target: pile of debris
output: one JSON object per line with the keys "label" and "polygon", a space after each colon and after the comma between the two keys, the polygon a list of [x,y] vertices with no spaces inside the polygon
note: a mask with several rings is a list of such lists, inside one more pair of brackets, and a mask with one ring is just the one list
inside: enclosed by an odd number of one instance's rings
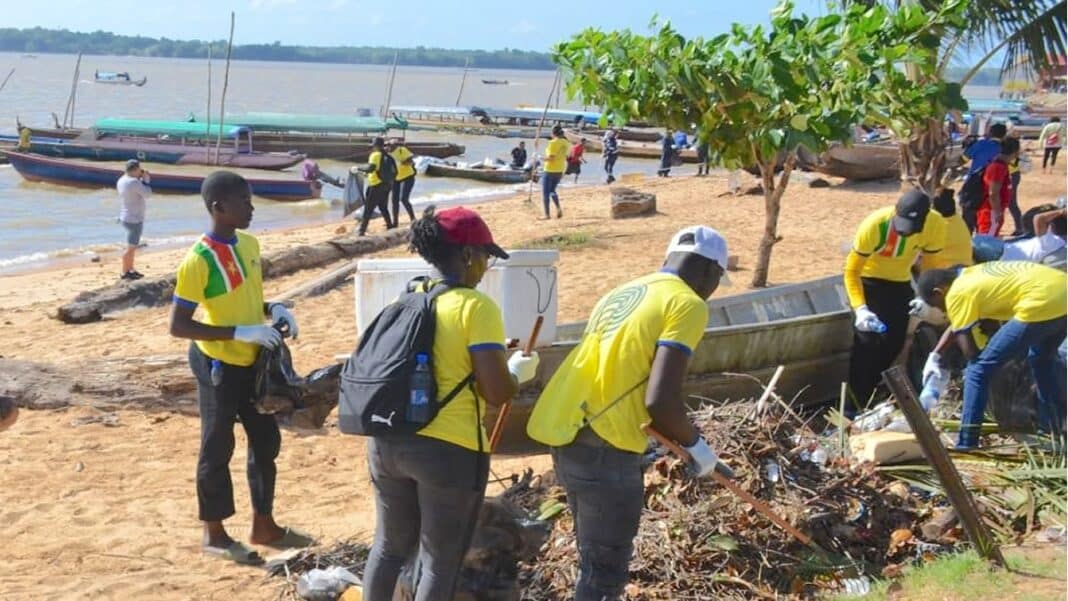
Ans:
{"label": "pile of debris", "polygon": [[[771,509],[813,539],[812,546],[801,543],[713,481],[687,479],[682,463],[656,449],[649,457],[653,464],[646,474],[645,509],[634,549],[627,598],[637,600],[811,597],[848,588],[856,582],[894,572],[903,563],[951,548],[956,539],[922,542],[922,521],[933,512],[931,497],[882,475],[872,467],[853,467],[793,413],[754,415],[754,404],[733,404],[720,407],[707,407],[690,414],[711,445],[735,473],[735,483],[769,505]],[[559,519],[541,556],[523,572],[524,600],[543,601],[571,598],[577,571],[577,553],[570,517]]]}

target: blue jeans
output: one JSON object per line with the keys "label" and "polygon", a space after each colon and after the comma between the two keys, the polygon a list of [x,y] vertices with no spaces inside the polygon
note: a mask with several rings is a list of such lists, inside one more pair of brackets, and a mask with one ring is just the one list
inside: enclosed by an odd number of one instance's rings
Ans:
{"label": "blue jeans", "polygon": [[549,209],[550,198],[559,210],[560,206],[559,198],[556,192],[556,189],[562,178],[562,173],[543,172],[541,182],[542,187],[543,205],[546,217],[550,216]]}
{"label": "blue jeans", "polygon": [[1066,336],[1065,316],[1043,322],[1025,323],[1013,319],[1003,325],[991,338],[985,349],[969,363],[965,371],[964,400],[958,447],[978,447],[979,432],[985,409],[990,382],[997,370],[1007,361],[1026,355],[1034,377],[1038,394],[1039,429],[1059,433],[1065,417],[1065,395],[1061,385],[1062,375],[1057,368],[1058,348]]}

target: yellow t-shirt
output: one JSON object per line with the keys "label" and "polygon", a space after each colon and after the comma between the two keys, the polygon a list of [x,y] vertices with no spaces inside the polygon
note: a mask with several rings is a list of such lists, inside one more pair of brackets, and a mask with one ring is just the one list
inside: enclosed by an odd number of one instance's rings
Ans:
{"label": "yellow t-shirt", "polygon": [[398,146],[391,154],[397,166],[397,175],[394,181],[403,181],[415,175],[415,171],[414,166],[405,162],[414,156],[406,146]]}
{"label": "yellow t-shirt", "polygon": [[590,426],[600,437],[618,449],[638,453],[645,451],[647,439],[639,427],[651,419],[644,402],[653,360],[658,346],[671,346],[691,353],[702,337],[708,322],[708,306],[679,276],[669,273],[656,273],[639,278],[617,288],[602,298],[595,307],[582,339],[556,372],[534,406],[527,428],[528,436],[549,446],[562,446],[571,443],[580,429],[591,419]]}
{"label": "yellow t-shirt", "polygon": [[981,319],[991,319],[999,321],[1015,320],[1026,323],[1032,323],[1062,318],[1068,313],[1068,276],[1059,270],[1037,263],[1018,261],[996,261],[965,268],[951,286],[946,296],[946,307],[951,329],[961,331],[971,328]]}
{"label": "yellow t-shirt", "polygon": [[374,170],[368,175],[367,181],[369,186],[376,186],[382,183],[379,173],[379,169],[381,168],[382,156],[382,151],[375,150],[370,154],[368,162],[370,165],[374,166]]}
{"label": "yellow t-shirt", "polygon": [[947,218],[940,216],[945,226],[945,245],[941,252],[933,254],[923,254],[921,258],[921,270],[925,271],[931,269],[952,267],[957,265],[970,266],[973,262],[971,233],[963,219],[957,212]]}
{"label": "yellow t-shirt", "polygon": [[859,226],[853,245],[853,251],[867,258],[860,276],[896,282],[906,282],[910,280],[911,274],[910,270],[919,252],[934,254],[943,250],[945,239],[945,225],[941,216],[933,212],[928,214],[921,232],[907,236],[900,236],[892,226],[892,220],[895,214],[895,207],[886,207],[871,214]]}
{"label": "yellow t-shirt", "polygon": [[[466,288],[453,288],[438,296],[435,303],[435,334],[432,355],[438,397],[443,398],[460,382],[473,371],[470,351],[493,349],[506,350],[502,311],[489,296],[477,290]],[[475,436],[481,437],[483,451],[489,453],[489,443],[482,422],[477,418],[486,416],[486,402],[479,396],[477,416],[475,406],[476,398],[470,387],[465,387],[418,434],[445,441],[475,451],[479,450],[479,439]]]}
{"label": "yellow t-shirt", "polygon": [[549,173],[564,173],[566,166],[566,159],[569,149],[569,142],[564,138],[553,138],[546,147],[543,171]]}
{"label": "yellow t-shirt", "polygon": [[[191,307],[200,306],[203,311],[202,322],[209,325],[223,326],[255,325],[264,323],[262,279],[259,242],[253,235],[238,231],[231,241],[218,240],[207,233],[192,247],[178,267],[174,298],[176,304]],[[259,351],[259,345],[235,340],[196,341],[197,346],[205,355],[232,365],[249,366],[255,362]]]}

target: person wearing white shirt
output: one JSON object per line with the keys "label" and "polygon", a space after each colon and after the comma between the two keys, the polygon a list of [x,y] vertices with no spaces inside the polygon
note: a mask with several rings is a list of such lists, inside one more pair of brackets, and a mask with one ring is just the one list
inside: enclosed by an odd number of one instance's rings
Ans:
{"label": "person wearing white shirt", "polygon": [[1022,261],[1041,262],[1044,257],[1066,246],[1066,209],[1059,209],[1038,214],[1034,218],[1035,236],[1030,238],[1006,244],[1000,260],[1004,261]]}
{"label": "person wearing white shirt", "polygon": [[140,243],[146,211],[146,200],[151,195],[150,174],[141,167],[137,159],[129,159],[126,164],[125,174],[119,178],[116,186],[121,202],[119,219],[126,232],[126,247],[122,256],[122,272],[120,278],[124,280],[137,280],[145,276],[134,269],[135,252]]}

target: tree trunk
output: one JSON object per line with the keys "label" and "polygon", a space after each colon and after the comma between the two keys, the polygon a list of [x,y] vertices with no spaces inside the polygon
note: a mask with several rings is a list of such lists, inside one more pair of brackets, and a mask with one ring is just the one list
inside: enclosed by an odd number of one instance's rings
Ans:
{"label": "tree trunk", "polygon": [[781,206],[781,200],[797,158],[797,150],[791,150],[783,163],[782,170],[777,186],[775,181],[774,172],[777,165],[777,155],[769,159],[759,158],[758,162],[764,191],[765,205],[765,227],[758,251],[758,258],[751,283],[751,287],[757,288],[766,287],[771,255],[773,248],[781,239],[777,232],[777,227]]}
{"label": "tree trunk", "polygon": [[918,128],[908,140],[899,145],[902,186],[907,187],[918,187],[931,196],[943,185],[942,181],[946,171],[946,140],[945,131],[940,120],[932,119],[927,122],[926,127]]}

